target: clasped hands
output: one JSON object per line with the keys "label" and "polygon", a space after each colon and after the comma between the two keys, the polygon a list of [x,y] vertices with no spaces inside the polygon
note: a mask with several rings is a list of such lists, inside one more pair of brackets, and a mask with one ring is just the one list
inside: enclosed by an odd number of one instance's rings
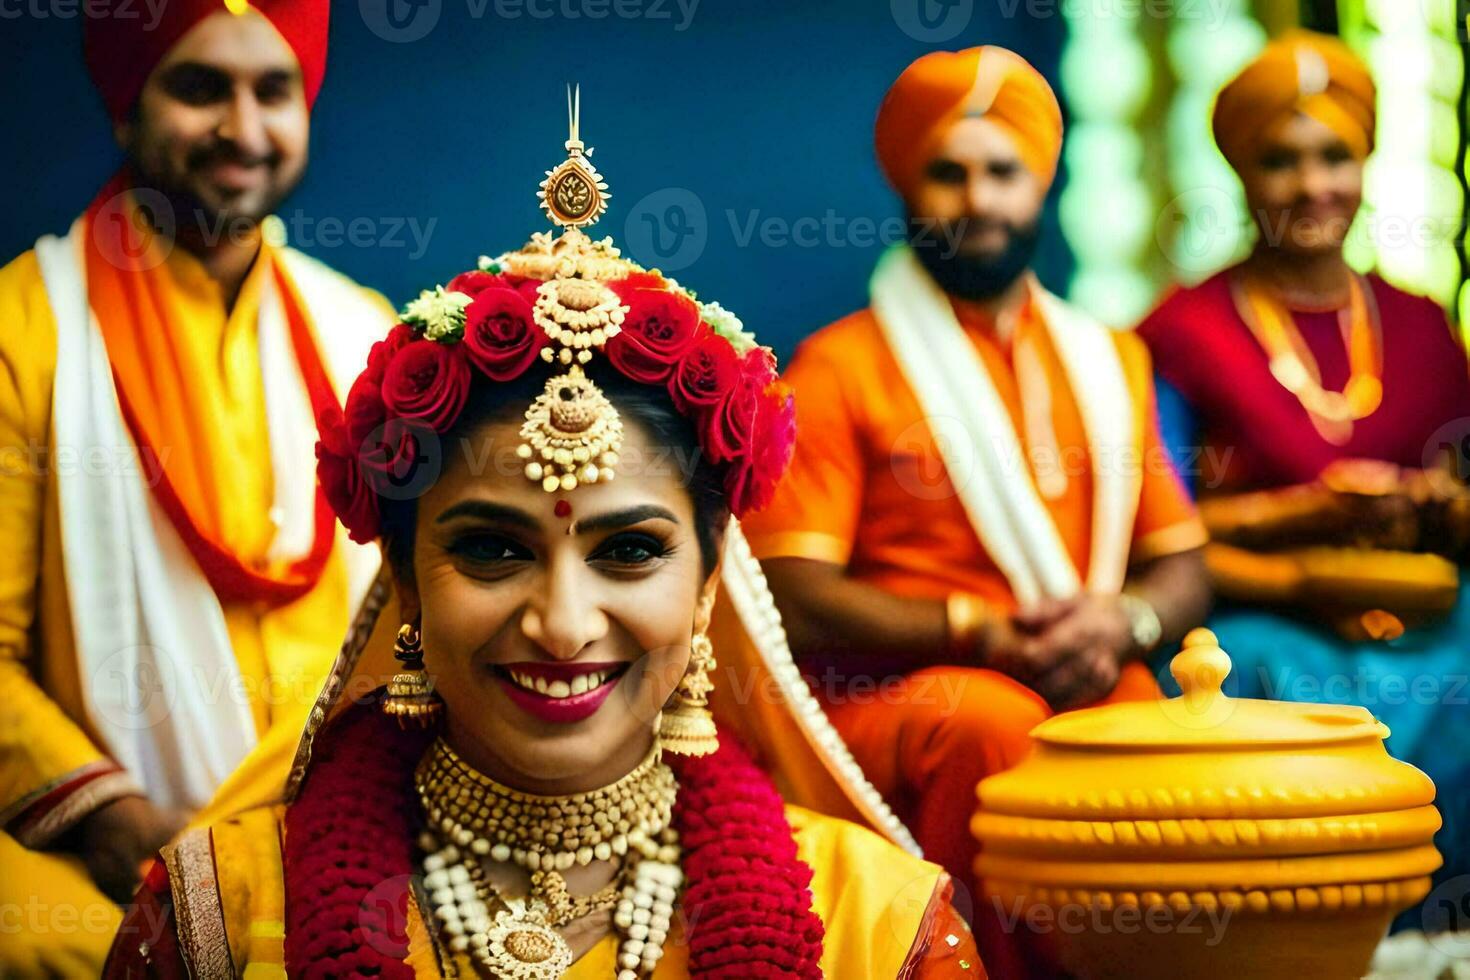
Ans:
{"label": "clasped hands", "polygon": [[1130,620],[1117,595],[1082,593],[1067,599],[1045,599],[1026,606],[1008,615],[994,615],[981,631],[981,666],[1007,674],[1040,694],[1055,711],[1087,705],[1110,694],[1118,682],[1124,664],[1142,654],[1135,641]]}

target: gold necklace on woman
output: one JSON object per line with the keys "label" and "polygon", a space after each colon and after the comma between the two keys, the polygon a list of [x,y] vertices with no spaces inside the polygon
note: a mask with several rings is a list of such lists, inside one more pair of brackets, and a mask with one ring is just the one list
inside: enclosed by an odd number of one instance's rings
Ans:
{"label": "gold necklace on woman", "polygon": [[1263,279],[1248,274],[1235,278],[1231,288],[1237,311],[1267,355],[1270,372],[1282,386],[1295,395],[1324,439],[1341,446],[1351,439],[1354,422],[1374,412],[1381,405],[1383,345],[1381,326],[1368,286],[1360,275],[1349,271],[1348,302],[1338,310],[1339,327],[1348,356],[1349,377],[1341,392],[1323,388],[1317,362],[1296,326],[1289,308]]}
{"label": "gold necklace on woman", "polygon": [[[669,825],[678,785],[656,746],[638,767],[610,787],[558,798],[518,792],[473,769],[439,738],[421,760],[414,777],[428,825],[421,840],[425,883],[439,928],[451,952],[468,954],[486,976],[514,980],[555,980],[572,964],[572,951],[557,928],[596,912],[614,910],[614,924],[621,935],[617,980],[634,980],[656,967],[672,921],[673,907],[682,878],[677,835]],[[615,882],[591,896],[571,897],[561,873],[572,866],[617,858],[626,862]],[[487,880],[481,862],[485,858],[514,863],[531,872],[531,894],[520,898],[506,897]]]}

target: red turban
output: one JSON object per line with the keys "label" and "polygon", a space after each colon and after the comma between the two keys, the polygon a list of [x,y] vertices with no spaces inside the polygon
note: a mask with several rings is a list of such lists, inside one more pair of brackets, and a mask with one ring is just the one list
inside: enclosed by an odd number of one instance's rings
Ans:
{"label": "red turban", "polygon": [[875,133],[876,152],[885,176],[901,196],[907,197],[917,185],[938,141],[950,124],[966,115],[981,115],[1004,126],[1013,137],[1024,164],[1048,184],[1054,177],[1061,146],[1063,126],[1060,107],[1047,80],[1021,57],[1003,47],[983,46],[956,52],[932,52],[911,63],[889,89],[878,112]]}
{"label": "red turban", "polygon": [[[84,17],[84,55],[87,67],[113,121],[125,120],[139,96],[149,75],[181,38],[208,15],[227,10],[242,12],[247,5],[241,0],[165,0],[154,23],[153,14],[140,11],[136,17]],[[315,102],[325,72],[330,0],[256,0],[247,7],[268,18],[291,47],[301,67],[304,92],[308,108]]]}
{"label": "red turban", "polygon": [[1262,136],[1281,116],[1302,112],[1330,127],[1361,160],[1372,150],[1375,121],[1375,87],[1365,64],[1337,38],[1304,30],[1292,30],[1273,41],[1218,94],[1213,115],[1215,141],[1230,164],[1238,169],[1258,148]]}

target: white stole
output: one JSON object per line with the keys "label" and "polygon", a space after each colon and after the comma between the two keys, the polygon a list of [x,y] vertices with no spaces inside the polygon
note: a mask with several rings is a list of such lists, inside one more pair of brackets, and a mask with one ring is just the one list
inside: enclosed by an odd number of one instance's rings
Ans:
{"label": "white stole", "polygon": [[[885,252],[870,282],[871,305],[888,344],[924,412],[942,461],[981,544],[1007,579],[1019,603],[1072,596],[1083,587],[1061,537],[1031,477],[1030,464],[981,357],[959,323],[947,296],[906,246]],[[1092,535],[1085,587],[1092,592],[1119,592],[1124,581],[1141,482],[1137,413],[1110,330],[1039,287],[1040,313],[1064,367],[1087,434],[1093,468]]]}
{"label": "white stole", "polygon": [[[201,808],[257,743],[255,722],[217,596],[149,488],[160,462],[141,458],[123,418],[101,330],[88,305],[81,218],[66,238],[42,237],[35,248],[57,330],[57,358],[52,407],[62,555],[79,672],[89,719],[108,753],[137,779],[155,804]],[[296,558],[309,551],[314,531],[316,426],[273,275],[265,277],[258,326],[278,530],[270,550],[273,557]],[[307,307],[327,369],[340,398],[366,362],[367,349],[386,327],[386,315],[348,281],[291,249],[276,251]],[[377,550],[352,545],[346,555],[352,608],[366,592],[378,565]]]}

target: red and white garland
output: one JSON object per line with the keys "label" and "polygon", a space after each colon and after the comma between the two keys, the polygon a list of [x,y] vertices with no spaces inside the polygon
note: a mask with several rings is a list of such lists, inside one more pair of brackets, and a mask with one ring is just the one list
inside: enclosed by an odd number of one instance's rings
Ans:
{"label": "red and white garland", "polygon": [[[284,950],[288,975],[305,978],[413,978],[407,957],[406,907],[414,898],[415,846],[422,820],[414,778],[414,767],[432,739],[432,733],[405,732],[370,704],[353,707],[318,737],[313,769],[286,815],[283,851],[286,901]],[[669,757],[680,785],[672,822],[680,837],[685,888],[679,903],[691,977],[701,980],[761,980],[765,978],[820,978],[824,925],[812,908],[811,869],[800,860],[781,799],[770,780],[735,743],[723,737],[720,750],[703,758]]]}

